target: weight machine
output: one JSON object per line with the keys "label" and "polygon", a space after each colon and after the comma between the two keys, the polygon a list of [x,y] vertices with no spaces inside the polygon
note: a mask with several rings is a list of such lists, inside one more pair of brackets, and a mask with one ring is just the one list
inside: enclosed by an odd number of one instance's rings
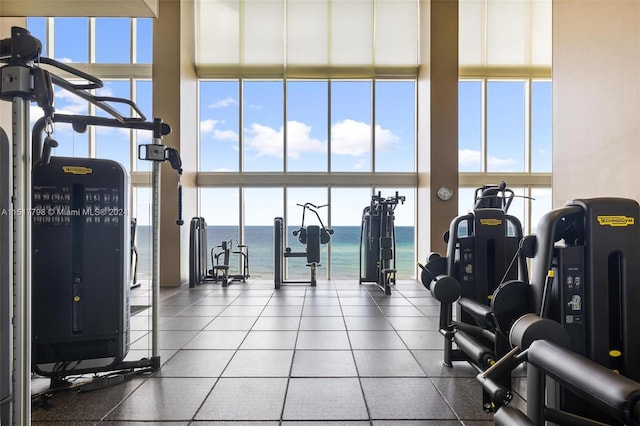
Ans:
{"label": "weight machine", "polygon": [[[63,375],[72,371],[108,371],[114,369],[131,369],[157,370],[160,366],[158,338],[159,306],[159,214],[160,164],[168,160],[174,167],[181,163],[177,151],[161,144],[162,137],[170,134],[171,128],[159,119],[148,121],[132,100],[92,95],[89,90],[103,87],[102,81],[92,76],[49,58],[41,57],[41,43],[24,28],[12,27],[10,38],[0,41],[0,61],[8,64],[0,68],[0,99],[12,102],[12,125],[11,144],[4,131],[0,132],[0,206],[6,214],[0,215],[0,329],[1,333],[0,352],[0,424],[29,424],[31,420],[31,368],[38,368],[37,342],[32,342],[32,296],[37,297],[32,290],[32,223],[34,219],[32,180],[34,166],[48,169],[57,163],[51,159],[51,152],[58,144],[51,136],[52,123],[70,123],[76,132],[85,132],[88,126],[101,126],[152,131],[154,144],[144,145],[139,154],[140,159],[152,161],[152,302],[152,352],[150,358],[127,362],[121,361],[124,355],[116,354],[107,362],[89,363],[77,369],[65,370]],[[54,98],[53,84],[60,87],[95,105],[113,118],[56,114],[53,104]],[[119,269],[123,269],[121,296],[125,298],[130,285],[127,278],[130,253],[128,247],[120,253],[123,261]],[[72,83],[38,66],[42,62],[80,78],[84,83]],[[38,120],[30,133],[29,102],[35,102],[44,110],[44,117]],[[109,103],[120,103],[132,107],[138,117],[124,117]],[[120,353],[127,350],[127,333],[123,331],[118,344]],[[73,312],[73,304],[83,301],[79,295],[65,302]],[[129,224],[126,217],[120,236],[129,237]],[[77,290],[81,275],[67,281]],[[81,318],[82,310],[76,310],[77,320]],[[178,223],[182,223],[180,202]],[[126,204],[118,204],[117,208],[125,210]],[[124,237],[123,248],[131,242]],[[127,312],[122,312],[122,321],[126,321]],[[178,192],[181,201],[181,186],[179,181]],[[76,258],[81,259],[83,254],[76,252]],[[61,377],[52,371],[51,377]],[[81,363],[83,350],[79,350]],[[31,132],[33,140],[28,139]]]}
{"label": "weight machine", "polygon": [[[439,327],[444,339],[444,366],[452,367],[454,361],[467,361],[480,372],[508,352],[508,319],[505,324],[497,321],[496,317],[509,319],[525,313],[529,310],[527,299],[528,285],[524,283],[528,278],[526,259],[519,245],[523,237],[520,220],[507,213],[515,195],[502,181],[499,185],[485,185],[476,189],[473,210],[452,220],[449,230],[445,233],[444,238],[447,243],[447,257],[435,253],[431,254],[426,265],[421,265],[421,281],[440,303]],[[483,392],[483,409],[490,411],[492,406],[490,396]],[[500,376],[500,383],[510,390],[511,375]],[[504,287],[500,284],[517,279],[520,284]],[[456,320],[452,319],[454,302],[456,307]]]}
{"label": "weight machine", "polygon": [[374,283],[383,290],[386,295],[391,295],[391,287],[396,281],[396,261],[395,254],[396,250],[395,243],[394,211],[398,204],[404,204],[405,196],[399,196],[397,191],[394,197],[383,198],[380,191],[378,194],[372,196],[371,203],[363,211],[361,225],[360,252],[360,262],[359,283]]}
{"label": "weight machine", "polygon": [[[331,236],[334,232],[332,229],[326,228],[319,215],[317,210],[328,205],[323,205],[317,206],[308,202],[304,204],[296,204],[303,209],[301,226],[297,230],[293,231],[293,236],[297,238],[299,242],[305,245],[305,251],[299,252],[293,252],[289,246],[285,250],[284,225],[284,220],[280,217],[274,218],[274,279],[275,289],[279,289],[284,284],[309,284],[316,287],[317,281],[317,269],[320,265],[320,257],[321,245],[329,243]],[[284,280],[285,258],[301,257],[305,258],[311,274],[309,281],[293,280]],[[314,213],[320,225],[309,225],[305,227],[305,214],[307,210]]]}

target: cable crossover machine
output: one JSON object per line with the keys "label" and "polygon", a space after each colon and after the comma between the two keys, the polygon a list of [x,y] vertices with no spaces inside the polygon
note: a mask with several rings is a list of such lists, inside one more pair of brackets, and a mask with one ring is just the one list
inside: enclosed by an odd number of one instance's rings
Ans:
{"label": "cable crossover machine", "polygon": [[395,240],[394,212],[398,204],[404,204],[405,196],[400,196],[397,191],[395,196],[384,198],[379,191],[378,194],[372,196],[370,205],[364,208],[362,216],[360,246],[360,264],[359,283],[374,283],[383,290],[386,295],[391,295],[391,287],[396,281],[396,262],[395,253],[396,249]]}

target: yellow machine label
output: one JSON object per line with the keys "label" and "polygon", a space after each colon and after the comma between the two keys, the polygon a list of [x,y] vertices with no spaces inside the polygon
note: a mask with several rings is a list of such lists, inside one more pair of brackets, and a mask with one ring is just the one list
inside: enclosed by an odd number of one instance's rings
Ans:
{"label": "yellow machine label", "polygon": [[85,167],[81,166],[62,166],[64,172],[77,175],[81,175],[92,174],[93,170],[90,168]]}
{"label": "yellow machine label", "polygon": [[598,221],[601,226],[624,227],[635,224],[635,217],[629,217],[621,215],[608,215],[606,216],[597,216]]}
{"label": "yellow machine label", "polygon": [[486,219],[480,219],[480,223],[481,225],[492,226],[497,226],[502,224],[502,220],[493,218],[488,218]]}

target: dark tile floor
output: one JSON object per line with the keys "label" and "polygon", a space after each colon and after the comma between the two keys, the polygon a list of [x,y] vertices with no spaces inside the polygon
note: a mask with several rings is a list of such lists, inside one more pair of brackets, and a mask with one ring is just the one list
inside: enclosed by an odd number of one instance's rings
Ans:
{"label": "dark tile floor", "polygon": [[[472,368],[460,362],[451,369],[442,366],[442,338],[437,331],[438,304],[417,281],[398,281],[391,296],[385,296],[377,287],[350,281],[319,282],[317,287],[293,284],[274,291],[272,282],[254,281],[224,288],[209,282],[191,290],[187,287],[161,289],[159,344],[162,366],[155,374],[134,377],[117,386],[96,391],[80,393],[69,391],[57,394],[32,410],[32,424],[99,425],[132,424],[195,425],[405,425],[479,425],[492,423],[492,417],[481,410],[481,391]],[[132,317],[132,344],[128,359],[139,359],[149,354],[149,310],[142,310]],[[132,305],[146,305],[150,297],[148,288],[132,290]],[[49,385],[48,379],[33,378],[33,391],[37,392]]]}

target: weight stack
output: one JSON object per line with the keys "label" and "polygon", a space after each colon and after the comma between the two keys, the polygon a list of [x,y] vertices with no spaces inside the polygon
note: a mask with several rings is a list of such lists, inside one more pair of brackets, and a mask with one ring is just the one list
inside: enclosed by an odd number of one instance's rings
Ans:
{"label": "weight stack", "polygon": [[32,269],[32,370],[44,376],[61,377],[89,372],[107,371],[120,363],[129,351],[129,304],[130,220],[128,208],[129,184],[127,172],[121,164],[110,160],[54,157],[49,164],[34,165],[32,180]]}

